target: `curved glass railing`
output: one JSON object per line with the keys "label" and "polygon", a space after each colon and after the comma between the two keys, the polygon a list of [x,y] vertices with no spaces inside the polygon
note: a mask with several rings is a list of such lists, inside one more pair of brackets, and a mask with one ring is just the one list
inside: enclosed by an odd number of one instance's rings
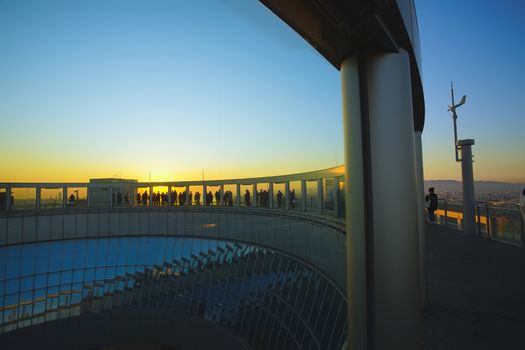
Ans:
{"label": "curved glass railing", "polygon": [[[525,246],[525,224],[520,212],[519,205],[510,203],[487,201],[476,201],[476,225],[478,235],[486,238],[495,240],[514,245]],[[438,209],[436,212],[436,219],[438,224],[460,230],[463,230],[463,203],[455,201],[450,201],[446,199],[440,199],[438,202]]]}
{"label": "curved glass railing", "polygon": [[0,213],[24,210],[102,208],[209,207],[244,207],[266,209],[299,211],[317,213],[338,218],[344,218],[344,165],[332,168],[310,172],[287,175],[253,178],[195,181],[139,182],[135,180],[115,179],[93,179],[88,183],[0,183]]}
{"label": "curved glass railing", "polygon": [[82,239],[18,245],[0,248],[0,332],[6,335],[16,330],[60,319],[114,310],[154,313],[170,313],[207,321],[224,328],[243,339],[255,349],[274,349],[278,346],[284,349],[340,349],[346,336],[346,298],[336,285],[313,267],[281,252],[247,244],[221,240],[177,237],[119,237],[99,239]]}

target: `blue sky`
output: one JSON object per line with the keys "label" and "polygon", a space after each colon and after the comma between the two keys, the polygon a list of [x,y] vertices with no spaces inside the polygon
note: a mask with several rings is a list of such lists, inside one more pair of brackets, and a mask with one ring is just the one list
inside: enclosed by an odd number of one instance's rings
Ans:
{"label": "blue sky", "polygon": [[[52,1],[0,0],[0,118],[2,129],[0,179],[6,181],[82,181],[94,177],[120,176],[145,180],[151,170],[153,180],[186,179],[200,178],[203,167],[208,178],[268,175],[304,171],[330,167],[342,161],[343,148],[341,98],[339,73],[294,32],[257,1],[140,1],[130,0]],[[494,1],[465,2],[457,1],[418,1],[417,5],[423,54],[423,75],[427,112],[424,136],[425,174],[427,178],[459,178],[460,172],[453,159],[451,119],[446,110],[449,99],[449,82],[454,79],[457,95],[468,94],[467,104],[459,110],[459,135],[475,139],[475,176],[479,179],[525,181],[525,124],[522,105],[524,100],[525,24],[525,5],[519,1],[507,1],[504,6]]]}

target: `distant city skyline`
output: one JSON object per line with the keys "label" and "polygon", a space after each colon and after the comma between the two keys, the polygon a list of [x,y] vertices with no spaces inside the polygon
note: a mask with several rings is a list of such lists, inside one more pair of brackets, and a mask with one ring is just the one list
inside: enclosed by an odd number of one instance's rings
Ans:
{"label": "distant city skyline", "polygon": [[[339,72],[298,35],[260,3],[229,0],[193,2],[157,1],[46,1],[0,0],[0,77],[0,117],[3,134],[0,140],[0,181],[86,181],[91,178],[116,176],[147,181],[151,170],[152,181],[201,180],[203,168],[206,179],[251,177],[295,173],[341,165],[343,158],[342,110]],[[525,117],[523,113],[525,70],[522,65],[525,60],[525,4],[518,0],[510,0],[503,5],[493,1],[470,2],[449,0],[440,2],[416,2],[422,46],[426,117],[423,141],[426,179],[460,179],[460,165],[454,162],[452,122],[446,106],[450,103],[450,80],[454,81],[456,96],[468,95],[466,104],[457,111],[460,138],[474,138],[474,179],[525,183]]]}

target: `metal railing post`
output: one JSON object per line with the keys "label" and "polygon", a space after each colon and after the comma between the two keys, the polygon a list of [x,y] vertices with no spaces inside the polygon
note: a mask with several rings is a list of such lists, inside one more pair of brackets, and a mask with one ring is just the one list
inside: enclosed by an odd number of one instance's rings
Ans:
{"label": "metal railing post", "polygon": [[317,182],[317,188],[318,206],[319,206],[318,210],[319,212],[323,212],[324,198],[324,192],[323,183],[323,179],[318,179]]}
{"label": "metal railing post", "polygon": [[168,200],[167,207],[171,207],[172,199],[172,188],[170,184],[168,187]]}
{"label": "metal railing post", "polygon": [[301,199],[302,211],[307,211],[307,207],[309,207],[308,202],[308,192],[307,187],[306,180],[301,180],[301,194],[302,198]]}
{"label": "metal railing post", "polygon": [[290,186],[289,181],[286,181],[285,184],[285,209],[290,209]]}
{"label": "metal railing post", "polygon": [[[525,247],[525,222],[523,222],[523,218],[520,214],[521,228],[520,241],[522,247]],[[517,213],[519,214],[521,213]]]}
{"label": "metal railing post", "polygon": [[35,206],[37,210],[39,210],[41,206],[41,188],[38,184],[36,187],[36,191]]}
{"label": "metal railing post", "polygon": [[10,187],[7,187],[6,190],[6,201],[5,205],[7,211],[8,210],[11,208],[11,202],[12,192]]}
{"label": "metal railing post", "polygon": [[273,196],[274,198],[273,183],[271,182],[269,183],[268,194],[268,206],[270,209],[273,208]]}
{"label": "metal railing post", "polygon": [[334,217],[339,217],[339,185],[338,178],[333,178],[333,213]]}
{"label": "metal railing post", "polygon": [[491,227],[490,212],[488,202],[487,205],[486,209],[487,233],[487,238],[491,239],[492,237]]}
{"label": "metal railing post", "polygon": [[62,190],[62,206],[64,210],[67,206],[67,187],[63,187]]}
{"label": "metal railing post", "polygon": [[259,206],[258,201],[257,185],[255,182],[252,186],[252,205],[250,206],[254,207],[258,207]]}
{"label": "metal railing post", "polygon": [[479,202],[480,201],[476,202],[476,206],[477,222],[478,235],[481,237],[482,236],[481,227],[481,220],[480,209]]}
{"label": "metal railing post", "polygon": [[444,209],[445,223],[445,227],[448,227],[448,202],[445,198],[444,202],[445,204]]}
{"label": "metal railing post", "polygon": [[236,207],[240,207],[241,200],[240,196],[241,194],[240,183],[237,183],[236,186],[236,193],[237,191],[236,198]]}

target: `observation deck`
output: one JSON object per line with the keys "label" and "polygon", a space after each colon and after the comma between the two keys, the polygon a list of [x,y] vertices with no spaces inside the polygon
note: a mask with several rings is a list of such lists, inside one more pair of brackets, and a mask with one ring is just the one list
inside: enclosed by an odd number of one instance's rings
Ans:
{"label": "observation deck", "polygon": [[[343,349],[347,340],[347,300],[344,177],[344,167],[282,176],[239,179],[142,183],[117,179],[98,180],[87,183],[1,183],[0,188],[5,203],[0,213],[0,336],[2,348],[25,348],[44,345],[55,348],[125,348],[126,344],[169,344],[183,347],[245,349]],[[509,270],[507,263],[491,264],[489,274],[499,275],[504,287],[525,292],[525,288],[516,275],[523,267],[523,249],[485,240],[499,226],[497,217],[480,220],[480,236],[464,239],[462,234],[445,226],[427,227],[427,280],[429,304],[425,316],[426,348],[446,348],[451,345],[466,348],[498,343],[504,337],[506,344],[514,344],[525,335],[525,321],[520,315],[525,305],[519,298],[505,299],[505,292],[496,290],[490,281],[484,280],[484,265],[475,268],[467,262],[488,256],[496,262],[511,259],[514,267]],[[442,215],[443,224],[450,225],[450,216],[460,223],[449,205]],[[474,287],[482,289],[479,306],[469,299]],[[471,333],[489,327],[493,330],[489,337],[473,337]],[[458,323],[469,332],[457,334],[449,327]],[[195,193],[211,193],[207,198],[196,200]],[[455,261],[454,278],[449,270],[450,258]],[[199,338],[196,334],[208,334],[207,340]],[[465,273],[473,277],[464,284]]]}

